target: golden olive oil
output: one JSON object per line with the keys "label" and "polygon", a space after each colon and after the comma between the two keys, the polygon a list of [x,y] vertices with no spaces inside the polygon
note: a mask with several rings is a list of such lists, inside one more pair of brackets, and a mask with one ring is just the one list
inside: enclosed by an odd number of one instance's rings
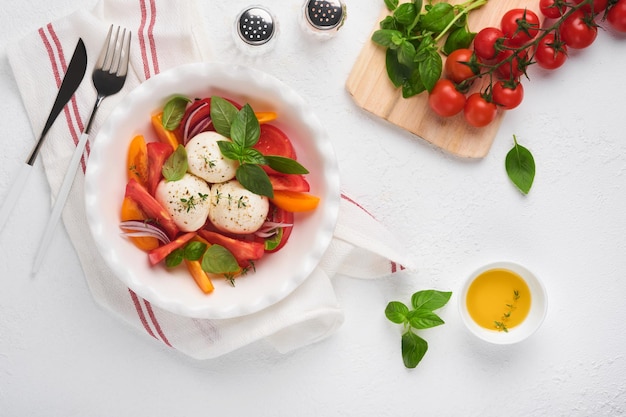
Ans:
{"label": "golden olive oil", "polygon": [[468,289],[466,300],[467,309],[472,319],[483,328],[499,331],[507,331],[522,323],[529,313],[531,302],[531,295],[529,287],[522,277],[510,270],[501,268],[495,268],[484,272],[477,276]]}

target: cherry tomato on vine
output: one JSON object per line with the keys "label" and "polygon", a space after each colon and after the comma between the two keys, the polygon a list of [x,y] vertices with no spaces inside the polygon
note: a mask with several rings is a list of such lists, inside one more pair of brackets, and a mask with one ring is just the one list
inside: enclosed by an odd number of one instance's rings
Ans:
{"label": "cherry tomato on vine", "polygon": [[509,40],[511,46],[520,46],[526,43],[535,37],[538,33],[540,28],[540,24],[538,16],[532,10],[517,8],[519,9],[511,9],[504,14],[501,20],[501,29],[504,34]]}
{"label": "cherry tomato on vine", "polygon": [[497,108],[496,104],[487,100],[482,94],[477,92],[472,94],[468,97],[464,107],[464,116],[466,121],[471,125],[475,127],[484,127],[491,123],[495,118],[497,114]]}
{"label": "cherry tomato on vine", "polygon": [[510,110],[518,106],[522,102],[524,95],[524,90],[522,84],[518,81],[499,81],[492,85],[492,96],[493,102],[502,107],[503,109]]}
{"label": "cherry tomato on vine", "polygon": [[[608,0],[593,0],[593,8],[593,10],[591,4],[586,4],[582,6],[579,10],[580,10],[586,13],[590,13],[593,11],[594,14],[598,14],[607,8],[608,4]],[[575,4],[579,4],[584,0],[573,0],[574,5]]]}
{"label": "cherry tomato on vine", "polygon": [[621,32],[626,33],[626,0],[620,0],[611,7],[607,13],[607,20],[610,26],[617,31]]}
{"label": "cherry tomato on vine", "polygon": [[593,20],[592,16],[579,10],[577,10],[563,21],[560,27],[560,31],[561,39],[570,47],[576,49],[582,49],[591,45],[597,37],[597,27]]}
{"label": "cherry tomato on vine", "polygon": [[551,70],[559,67],[563,65],[567,58],[567,47],[565,43],[556,40],[554,33],[550,33],[540,40],[535,48],[535,52],[534,59],[540,67]]}
{"label": "cherry tomato on vine", "polygon": [[473,51],[465,48],[455,50],[449,54],[445,62],[445,67],[444,67],[446,76],[454,82],[459,83],[477,74],[481,70],[478,66],[480,59],[476,57]]}
{"label": "cherry tomato on vine", "polygon": [[500,39],[504,39],[504,34],[500,29],[493,27],[486,27],[479,31],[476,35],[473,41],[474,43],[474,50],[477,57],[485,61],[488,61],[494,59],[499,51],[496,48],[496,42]]}
{"label": "cherry tomato on vine", "polygon": [[540,0],[540,5],[539,3],[541,13],[547,18],[556,19],[560,18],[564,14],[566,10],[566,6],[559,4],[559,0]]}
{"label": "cherry tomato on vine", "polygon": [[431,109],[440,116],[445,117],[451,117],[463,110],[466,100],[466,98],[464,94],[457,90],[453,82],[448,79],[443,78],[438,80],[431,92],[429,94],[428,102]]}
{"label": "cherry tomato on vine", "polygon": [[516,52],[510,49],[506,49],[497,54],[496,60],[499,65],[496,70],[498,77],[505,80],[516,79],[520,78],[525,72],[525,70],[529,63],[528,56],[528,52],[526,49],[520,50]]}

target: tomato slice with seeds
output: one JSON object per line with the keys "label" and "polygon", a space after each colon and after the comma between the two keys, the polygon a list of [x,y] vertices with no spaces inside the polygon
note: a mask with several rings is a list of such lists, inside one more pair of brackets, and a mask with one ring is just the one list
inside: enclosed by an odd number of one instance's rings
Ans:
{"label": "tomato slice with seeds", "polygon": [[[271,124],[262,124],[260,127],[260,137],[257,143],[254,147],[256,149],[264,155],[270,155],[281,156],[293,159],[297,159],[295,150],[288,136],[279,128]],[[282,174],[266,166],[262,168],[269,174],[281,175]]]}

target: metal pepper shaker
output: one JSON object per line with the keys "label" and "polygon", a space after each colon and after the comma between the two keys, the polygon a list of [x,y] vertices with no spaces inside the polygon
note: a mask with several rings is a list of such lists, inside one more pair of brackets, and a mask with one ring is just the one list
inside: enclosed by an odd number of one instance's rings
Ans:
{"label": "metal pepper shaker", "polygon": [[276,19],[268,9],[260,6],[252,6],[246,8],[240,12],[235,21],[234,34],[236,44],[246,53],[253,55],[259,55],[267,52],[273,48],[278,32],[278,23]]}
{"label": "metal pepper shaker", "polygon": [[310,33],[324,39],[333,37],[343,25],[347,16],[345,4],[340,0],[305,0],[303,7],[302,14],[301,25]]}

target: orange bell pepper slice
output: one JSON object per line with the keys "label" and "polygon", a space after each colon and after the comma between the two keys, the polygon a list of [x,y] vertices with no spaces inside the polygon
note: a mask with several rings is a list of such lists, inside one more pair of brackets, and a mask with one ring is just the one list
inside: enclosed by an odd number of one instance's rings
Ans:
{"label": "orange bell pepper slice", "polygon": [[190,273],[194,279],[199,288],[206,294],[211,293],[214,289],[213,283],[208,275],[202,268],[200,261],[195,261],[185,260],[185,263]]}
{"label": "orange bell pepper slice", "polygon": [[[147,217],[139,207],[137,203],[129,197],[125,197],[122,204],[121,211],[121,220],[123,221],[134,220],[143,221],[147,219]],[[130,237],[131,242],[140,249],[147,252],[157,248],[160,243],[158,239],[154,237]]]}
{"label": "orange bell pepper slice", "polygon": [[271,122],[277,118],[277,113],[275,112],[255,112],[255,115],[258,120],[260,124]]}
{"label": "orange bell pepper slice", "polygon": [[151,118],[151,123],[154,130],[159,141],[163,143],[170,144],[174,150],[179,146],[182,142],[177,136],[174,131],[170,131],[165,128],[162,123],[163,112],[154,114]]}
{"label": "orange bell pepper slice", "polygon": [[143,135],[138,135],[134,137],[129,146],[127,154],[127,171],[129,180],[133,178],[142,185],[145,186],[148,178],[148,165],[147,146]]}
{"label": "orange bell pepper slice", "polygon": [[319,205],[320,198],[309,193],[285,190],[274,190],[274,197],[270,199],[274,205],[284,210],[291,212],[302,212],[314,210]]}

